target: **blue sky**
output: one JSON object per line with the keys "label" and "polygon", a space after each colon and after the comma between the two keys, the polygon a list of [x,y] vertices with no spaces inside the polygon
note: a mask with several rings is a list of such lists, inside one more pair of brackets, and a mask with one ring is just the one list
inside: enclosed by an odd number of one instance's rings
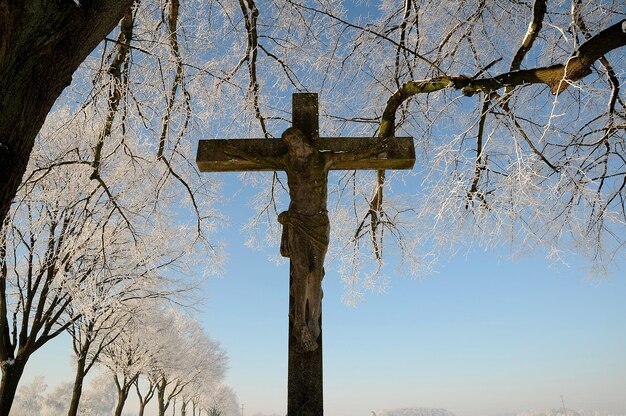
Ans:
{"label": "blue sky", "polygon": [[[561,407],[561,394],[568,408],[604,411],[626,416],[626,328],[626,279],[617,271],[604,281],[585,280],[584,270],[555,266],[537,253],[513,262],[500,253],[478,251],[440,263],[434,275],[418,280],[400,275],[393,276],[387,292],[368,294],[363,302],[354,307],[342,304],[343,287],[331,264],[324,281],[324,320],[325,407],[327,416],[369,415],[371,410],[402,407],[443,407],[459,415],[490,415]],[[226,381],[235,389],[249,416],[257,412],[283,414],[286,410],[288,265],[277,266],[269,260],[270,251],[252,251],[244,246],[247,236],[239,231],[252,214],[246,194],[235,195],[240,186],[236,174],[227,174],[225,194],[229,199],[224,208],[232,224],[221,233],[229,245],[225,276],[211,280],[207,286],[207,301],[201,318],[210,334],[221,342],[229,354],[232,366]]]}

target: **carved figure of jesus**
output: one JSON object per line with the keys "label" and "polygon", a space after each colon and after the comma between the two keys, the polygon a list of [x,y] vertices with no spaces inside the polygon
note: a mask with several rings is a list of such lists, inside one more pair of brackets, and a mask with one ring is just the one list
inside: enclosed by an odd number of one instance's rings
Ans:
{"label": "carved figure of jesus", "polygon": [[321,332],[320,325],[322,294],[321,282],[324,276],[324,261],[329,243],[330,226],[327,209],[327,194],[328,172],[332,165],[333,153],[320,151],[313,146],[312,138],[302,132],[298,128],[290,127],[282,134],[281,138],[287,146],[287,151],[279,157],[265,157],[252,155],[235,147],[229,146],[224,150],[226,154],[285,171],[287,175],[290,203],[288,210],[279,214],[278,221],[283,227],[281,242],[281,255],[289,257],[296,277],[291,281],[290,294],[294,298],[293,323],[293,333],[297,340],[297,348],[302,352],[315,351],[318,346],[317,340]]}
{"label": "carved figure of jesus", "polygon": [[298,350],[304,352],[316,351],[318,345],[318,339],[321,332],[320,323],[323,290],[321,284],[325,273],[324,262],[329,243],[330,226],[327,209],[327,195],[328,173],[335,163],[348,158],[355,161],[386,153],[388,141],[384,140],[369,143],[357,151],[346,153],[338,153],[331,151],[322,151],[314,146],[314,140],[296,127],[289,127],[280,137],[286,145],[286,151],[279,156],[269,157],[254,155],[234,146],[226,145],[223,153],[251,162],[286,172],[290,198],[289,209],[278,216],[278,221],[283,227],[281,242],[281,255],[290,258],[295,277],[291,282],[290,293],[294,300],[294,306],[291,317]]}
{"label": "carved figure of jesus", "polygon": [[287,145],[288,151],[283,157],[284,170],[286,170],[290,197],[289,209],[279,215],[278,220],[283,226],[281,245],[281,255],[289,257],[296,277],[291,283],[290,292],[294,299],[295,309],[292,316],[294,333],[298,341],[298,348],[303,351],[314,351],[317,347],[317,340],[321,332],[320,325],[322,294],[321,282],[324,276],[324,259],[328,248],[330,228],[327,209],[327,196],[328,172],[332,162],[331,154],[321,152],[312,145],[311,139],[296,128],[292,127],[283,132],[282,138]]}

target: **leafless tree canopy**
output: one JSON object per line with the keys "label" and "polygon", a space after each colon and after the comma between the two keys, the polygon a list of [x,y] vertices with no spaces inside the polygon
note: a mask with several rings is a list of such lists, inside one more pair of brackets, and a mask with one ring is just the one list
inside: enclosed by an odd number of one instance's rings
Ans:
{"label": "leafless tree canopy", "polygon": [[[72,134],[85,145],[78,153],[69,153],[51,165],[75,164],[88,171],[92,186],[107,195],[117,215],[133,230],[132,213],[126,200],[131,185],[120,185],[110,166],[121,163],[129,167],[128,176],[147,174],[155,196],[166,198],[181,192],[194,216],[194,238],[211,245],[205,228],[216,217],[209,204],[215,197],[216,176],[201,178],[193,165],[193,143],[198,137],[276,137],[287,127],[291,91],[316,91],[322,100],[323,135],[366,134],[373,138],[404,134],[415,136],[419,160],[415,174],[347,174],[336,177],[329,198],[332,214],[331,258],[337,259],[347,287],[358,296],[364,288],[373,288],[388,250],[399,250],[412,271],[428,270],[442,251],[468,247],[510,245],[514,254],[538,247],[551,258],[567,260],[570,253],[587,259],[592,270],[601,271],[623,256],[625,212],[624,102],[620,88],[624,78],[625,6],[623,1],[570,0],[566,1],[362,1],[357,6],[331,1],[258,0],[220,1],[140,0],[127,9],[122,22],[84,62],[48,120],[65,120],[54,125],[54,135]],[[256,233],[278,243],[275,215],[282,210],[286,193],[284,176],[248,177],[263,184],[255,201],[259,214],[250,221],[253,245]]]}

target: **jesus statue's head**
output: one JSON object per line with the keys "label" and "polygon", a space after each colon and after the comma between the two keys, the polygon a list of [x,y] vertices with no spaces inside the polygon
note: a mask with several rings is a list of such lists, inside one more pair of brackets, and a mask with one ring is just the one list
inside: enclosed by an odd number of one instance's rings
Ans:
{"label": "jesus statue's head", "polygon": [[302,131],[295,127],[290,127],[283,133],[281,137],[286,143],[288,147],[290,153],[296,156],[306,156],[311,153],[315,151],[314,147],[312,145],[311,138],[304,134]]}

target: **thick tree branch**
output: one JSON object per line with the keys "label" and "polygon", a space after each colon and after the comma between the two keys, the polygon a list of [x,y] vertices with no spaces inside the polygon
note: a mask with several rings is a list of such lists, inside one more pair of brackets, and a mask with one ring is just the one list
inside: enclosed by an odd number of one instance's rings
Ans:
{"label": "thick tree branch", "polygon": [[129,6],[120,25],[120,31],[116,45],[116,52],[110,65],[107,70],[112,78],[108,99],[108,111],[105,123],[98,137],[97,143],[94,149],[94,154],[92,179],[98,178],[100,174],[99,170],[102,157],[102,151],[106,140],[110,137],[112,130],[114,121],[121,101],[126,93],[128,80],[123,68],[129,59],[130,49],[130,43],[132,39],[134,23],[133,8]]}
{"label": "thick tree branch", "polygon": [[255,116],[259,122],[262,131],[265,137],[270,137],[265,124],[265,119],[261,113],[259,105],[259,91],[260,87],[258,82],[257,73],[257,53],[259,46],[258,39],[257,22],[259,14],[258,8],[253,0],[239,0],[241,10],[244,17],[245,25],[247,33],[247,55],[246,59],[248,64],[249,80],[249,86],[248,91],[252,99]]}
{"label": "thick tree branch", "polygon": [[583,78],[591,73],[591,65],[610,51],[626,45],[626,20],[623,20],[597,34],[581,45],[574,55],[565,63],[539,68],[509,72],[492,78],[470,81],[462,80],[452,83],[455,88],[461,88],[464,94],[471,95],[478,91],[492,91],[504,87],[543,83],[549,86],[554,95],[564,91],[570,84]]}
{"label": "thick tree branch", "polygon": [[478,125],[477,140],[476,159],[475,163],[474,176],[472,180],[471,186],[467,196],[468,200],[466,204],[466,209],[469,208],[469,204],[475,199],[479,200],[482,205],[487,206],[487,203],[483,192],[479,191],[479,184],[482,172],[486,167],[486,156],[483,151],[484,147],[484,127],[491,103],[490,96],[484,96]]}
{"label": "thick tree branch", "polygon": [[511,64],[509,71],[515,71],[519,70],[523,59],[531,48],[539,33],[542,27],[544,18],[547,10],[546,4],[546,0],[535,0],[532,19],[530,23],[521,45],[514,57]]}
{"label": "thick tree branch", "polygon": [[615,49],[626,46],[626,20],[622,20],[599,33],[580,46],[574,55],[566,63],[531,69],[508,72],[491,78],[474,79],[463,76],[445,76],[408,82],[401,86],[388,100],[380,122],[380,137],[393,137],[395,129],[395,115],[399,107],[407,100],[416,94],[426,94],[448,88],[460,90],[466,95],[470,96],[480,91],[488,93],[506,87],[513,87],[534,84],[547,84],[553,93],[559,93],[565,90],[571,82],[578,81],[591,73],[590,66],[607,53]]}
{"label": "thick tree branch", "polygon": [[399,27],[400,31],[400,36],[399,43],[396,49],[395,64],[394,75],[394,80],[398,88],[400,87],[400,78],[401,56],[407,61],[406,43],[408,20],[410,16],[411,8],[411,0],[404,0],[404,5],[403,18],[401,22]]}
{"label": "thick tree branch", "polygon": [[171,0],[170,3],[168,19],[169,43],[170,49],[174,58],[176,71],[167,101],[167,107],[166,112],[162,120],[162,126],[157,154],[157,159],[164,163],[168,171],[177,181],[183,185],[193,205],[196,216],[197,233],[199,237],[202,234],[201,227],[202,218],[200,214],[200,209],[193,192],[190,186],[174,169],[171,162],[164,155],[165,147],[170,128],[170,124],[172,112],[179,88],[182,89],[184,110],[184,122],[177,136],[176,142],[178,143],[187,129],[191,116],[191,97],[185,86],[183,67],[183,60],[180,51],[178,39],[178,27],[179,11],[180,5],[179,0]]}

